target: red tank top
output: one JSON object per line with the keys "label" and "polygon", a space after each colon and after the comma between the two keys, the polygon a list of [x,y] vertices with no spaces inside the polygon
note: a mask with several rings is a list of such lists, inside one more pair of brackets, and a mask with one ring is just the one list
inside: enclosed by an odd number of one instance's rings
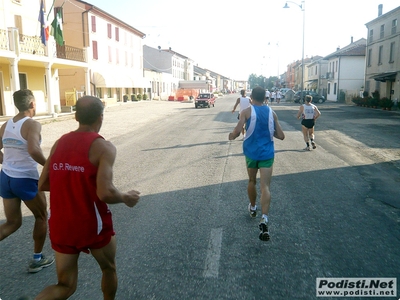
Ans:
{"label": "red tank top", "polygon": [[50,205],[49,234],[52,242],[61,245],[75,246],[79,248],[99,242],[108,234],[114,234],[112,219],[112,215],[106,203],[102,202],[97,196],[96,191],[96,183],[97,167],[92,164],[89,160],[89,150],[92,143],[96,138],[104,138],[95,132],[71,132],[61,137],[59,141],[56,149],[51,158],[49,166],[50,192]]}

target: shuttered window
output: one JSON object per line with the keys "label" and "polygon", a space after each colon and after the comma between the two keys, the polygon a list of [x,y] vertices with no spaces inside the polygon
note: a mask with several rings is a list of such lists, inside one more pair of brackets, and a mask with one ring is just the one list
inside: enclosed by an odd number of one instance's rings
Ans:
{"label": "shuttered window", "polygon": [[118,41],[119,41],[119,28],[117,27],[115,27],[115,40]]}
{"label": "shuttered window", "polygon": [[98,57],[98,48],[97,41],[92,41],[93,55],[93,59],[96,59],[97,61]]}
{"label": "shuttered window", "polygon": [[108,38],[110,38],[111,40],[112,36],[112,26],[109,22],[107,25],[108,34]]}
{"label": "shuttered window", "polygon": [[91,22],[92,32],[96,32],[96,16],[91,16]]}

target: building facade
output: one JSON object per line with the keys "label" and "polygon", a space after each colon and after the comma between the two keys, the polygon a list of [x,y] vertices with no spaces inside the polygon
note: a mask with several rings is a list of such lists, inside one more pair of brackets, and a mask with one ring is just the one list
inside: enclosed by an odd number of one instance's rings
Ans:
{"label": "building facade", "polygon": [[400,97],[400,30],[399,26],[400,16],[400,7],[397,8],[387,13],[382,14],[382,4],[378,8],[378,17],[366,24],[368,30],[367,49],[366,51],[367,55],[365,65],[365,78],[364,89],[370,96],[372,92],[378,91],[381,97],[386,97],[397,103]]}
{"label": "building facade", "polygon": [[365,61],[366,39],[362,38],[354,42],[352,37],[351,39],[351,43],[343,48],[337,48],[336,51],[324,57],[323,59],[328,61],[327,100],[334,101],[345,101],[346,98],[350,98],[359,94],[360,89],[364,86],[364,71]]}

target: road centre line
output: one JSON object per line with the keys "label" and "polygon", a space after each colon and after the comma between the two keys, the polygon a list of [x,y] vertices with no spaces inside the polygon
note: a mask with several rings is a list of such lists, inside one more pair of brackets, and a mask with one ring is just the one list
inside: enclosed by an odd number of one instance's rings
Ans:
{"label": "road centre line", "polygon": [[217,278],[219,271],[219,264],[221,251],[222,239],[222,228],[212,228],[211,231],[209,243],[207,252],[207,256],[205,262],[205,266],[203,276],[206,278]]}

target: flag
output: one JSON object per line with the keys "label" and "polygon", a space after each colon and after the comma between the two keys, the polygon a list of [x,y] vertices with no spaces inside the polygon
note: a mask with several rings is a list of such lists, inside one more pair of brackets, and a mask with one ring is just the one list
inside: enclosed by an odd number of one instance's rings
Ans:
{"label": "flag", "polygon": [[44,5],[43,0],[41,0],[41,2],[39,14],[38,21],[40,22],[41,26],[40,37],[41,35],[41,41],[46,47],[46,43],[48,39],[48,29],[46,35],[46,29],[47,27],[45,22],[44,13]]}
{"label": "flag", "polygon": [[60,9],[57,13],[55,18],[51,24],[51,35],[53,35],[55,40],[58,45],[63,46],[64,44],[62,23],[61,11]]}

